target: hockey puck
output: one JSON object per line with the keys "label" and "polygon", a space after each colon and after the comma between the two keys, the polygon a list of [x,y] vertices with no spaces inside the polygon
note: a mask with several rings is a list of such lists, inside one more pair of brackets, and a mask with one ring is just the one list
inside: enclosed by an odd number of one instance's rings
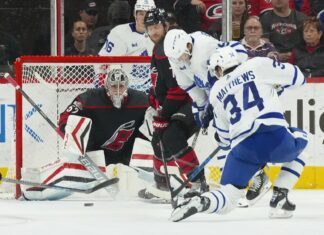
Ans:
{"label": "hockey puck", "polygon": [[94,206],[94,203],[84,203],[85,208],[86,207],[89,207]]}

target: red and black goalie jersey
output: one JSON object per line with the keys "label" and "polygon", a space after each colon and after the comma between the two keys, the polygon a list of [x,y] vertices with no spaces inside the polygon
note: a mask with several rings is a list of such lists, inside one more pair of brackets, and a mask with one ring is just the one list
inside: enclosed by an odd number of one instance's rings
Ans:
{"label": "red and black goalie jersey", "polygon": [[90,133],[87,151],[104,150],[105,155],[106,165],[113,163],[121,163],[128,165],[130,160],[135,138],[139,132],[139,128],[142,124],[144,120],[145,112],[148,106],[148,100],[146,95],[142,92],[131,89],[128,89],[128,95],[124,105],[119,109],[114,107],[104,88],[100,88],[98,89],[91,89],[77,96],[64,112],[60,115],[59,124],[59,128],[63,133],[69,115],[77,115],[87,117],[92,120],[92,128]]}

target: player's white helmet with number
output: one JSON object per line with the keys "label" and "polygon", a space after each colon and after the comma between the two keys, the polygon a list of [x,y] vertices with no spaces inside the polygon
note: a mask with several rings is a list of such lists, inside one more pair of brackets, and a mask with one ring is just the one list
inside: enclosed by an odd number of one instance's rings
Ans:
{"label": "player's white helmet with number", "polygon": [[229,46],[221,48],[219,48],[212,54],[209,60],[208,70],[214,75],[216,75],[215,70],[216,66],[220,67],[222,71],[223,72],[228,69],[238,65],[240,64],[239,58],[237,53],[236,50]]}
{"label": "player's white helmet with number", "polygon": [[192,39],[189,34],[187,34],[184,30],[178,29],[173,29],[167,32],[164,42],[164,48],[166,56],[174,59],[178,59],[184,54],[192,55],[188,48],[187,46],[188,42],[192,44]]}
{"label": "player's white helmet with number", "polygon": [[128,87],[129,79],[127,75],[123,70],[121,65],[112,65],[108,67],[108,73],[105,82],[105,88],[109,97],[111,98],[114,107],[119,108],[120,108],[124,100],[127,96],[127,91]]}
{"label": "player's white helmet with number", "polygon": [[136,14],[136,11],[148,11],[152,9],[156,8],[156,6],[154,2],[154,0],[137,0],[135,5],[134,8],[134,14]]}

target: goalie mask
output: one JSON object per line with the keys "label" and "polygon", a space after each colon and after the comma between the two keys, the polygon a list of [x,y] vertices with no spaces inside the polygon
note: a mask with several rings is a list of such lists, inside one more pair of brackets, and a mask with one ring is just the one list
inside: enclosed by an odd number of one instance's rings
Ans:
{"label": "goalie mask", "polygon": [[128,82],[129,81],[128,77],[124,71],[123,71],[121,66],[112,66],[108,69],[110,70],[107,75],[107,77],[105,81],[105,88],[107,92],[107,94],[111,99],[113,106],[119,109],[122,105],[124,101],[127,96]]}

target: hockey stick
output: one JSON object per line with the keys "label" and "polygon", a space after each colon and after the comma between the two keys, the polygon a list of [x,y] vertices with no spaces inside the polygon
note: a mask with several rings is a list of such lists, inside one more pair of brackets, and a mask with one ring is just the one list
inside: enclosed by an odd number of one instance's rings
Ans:
{"label": "hockey stick", "polygon": [[21,184],[26,185],[43,188],[50,189],[61,190],[69,192],[75,192],[80,193],[89,194],[98,190],[114,184],[118,182],[119,180],[119,178],[114,178],[100,183],[91,188],[87,189],[82,189],[67,187],[60,186],[48,184],[39,183],[23,180],[19,180],[8,178],[3,178],[0,172],[0,181],[6,182],[8,183]]}
{"label": "hockey stick", "polygon": [[193,140],[192,139],[192,144],[191,145],[192,149],[195,149],[195,147],[197,143],[198,137],[200,133],[200,128],[195,134]]}
{"label": "hockey stick", "polygon": [[176,189],[171,192],[172,196],[171,197],[173,198],[178,195],[181,190],[185,187],[186,187],[188,183],[194,179],[204,168],[215,155],[219,152],[221,148],[218,146],[213,152],[209,154],[209,155],[198,167],[194,169],[186,180]]}
{"label": "hockey stick", "polygon": [[[34,107],[45,120],[56,132],[63,140],[64,136],[64,135],[58,128],[41,109],[37,105],[31,98],[18,84],[9,74],[10,73],[6,73],[5,75],[4,73],[4,78],[20,93],[21,93],[24,98]],[[78,160],[79,160],[81,164],[85,167],[96,180],[101,183],[107,180],[108,180],[108,178],[99,168],[86,153],[82,156],[79,156]],[[107,188],[105,187],[106,191],[112,196],[114,197],[117,193],[117,189],[113,187]]]}
{"label": "hockey stick", "polygon": [[160,144],[161,154],[163,162],[164,171],[166,180],[167,186],[170,192],[171,200],[171,205],[174,210],[177,206],[177,201],[173,198],[178,194],[174,195],[171,185],[170,178],[170,177],[168,173],[167,162],[165,158],[164,151],[164,147],[161,138],[160,139]]}

